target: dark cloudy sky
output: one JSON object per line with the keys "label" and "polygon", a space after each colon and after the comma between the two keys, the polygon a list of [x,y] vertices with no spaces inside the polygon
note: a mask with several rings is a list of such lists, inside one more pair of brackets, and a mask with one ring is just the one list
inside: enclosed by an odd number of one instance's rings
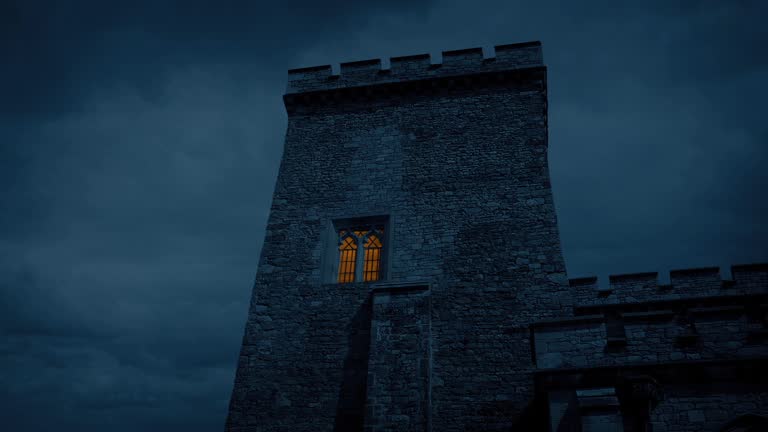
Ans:
{"label": "dark cloudy sky", "polygon": [[7,431],[221,431],[287,120],[281,99],[288,68],[427,52],[438,62],[441,51],[541,39],[549,72],[551,173],[567,267],[570,277],[768,261],[767,149],[768,2],[736,0],[620,2],[483,1],[255,1],[0,1],[0,429]]}

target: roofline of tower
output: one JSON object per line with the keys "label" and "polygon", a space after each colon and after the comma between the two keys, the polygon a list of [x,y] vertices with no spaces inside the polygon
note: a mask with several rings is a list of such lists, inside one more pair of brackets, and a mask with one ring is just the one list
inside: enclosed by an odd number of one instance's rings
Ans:
{"label": "roofline of tower", "polygon": [[341,63],[339,75],[333,75],[331,65],[314,66],[288,70],[288,83],[285,96],[305,93],[329,91],[353,88],[362,88],[376,85],[428,80],[436,78],[454,77],[492,72],[496,72],[544,67],[541,45],[539,41],[500,45],[494,47],[495,57],[484,58],[482,48],[474,48],[446,51],[442,51],[443,63],[432,63],[430,54],[421,54],[390,57],[390,69],[382,69],[382,59],[372,59]]}

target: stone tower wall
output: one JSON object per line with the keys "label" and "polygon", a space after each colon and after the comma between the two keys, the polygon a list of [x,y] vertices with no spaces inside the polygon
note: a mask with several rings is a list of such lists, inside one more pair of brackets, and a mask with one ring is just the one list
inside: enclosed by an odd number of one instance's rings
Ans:
{"label": "stone tower wall", "polygon": [[330,66],[292,70],[285,100],[289,118],[284,150],[254,289],[227,422],[229,431],[274,431],[363,430],[389,430],[375,425],[365,403],[371,378],[382,366],[371,354],[388,346],[386,340],[377,346],[371,329],[389,325],[377,317],[401,314],[372,307],[374,283],[336,284],[328,273],[334,243],[333,220],[372,215],[389,216],[386,284],[426,284],[430,307],[413,307],[414,313],[431,313],[412,322],[421,333],[403,338],[415,348],[403,354],[415,362],[425,354],[420,339],[429,321],[429,367],[412,370],[425,384],[413,400],[428,397],[428,420],[397,418],[441,431],[506,430],[524,420],[534,397],[529,322],[568,315],[571,307],[550,185],[547,161],[546,73],[538,42],[496,47],[496,58],[484,59],[480,49],[444,52],[442,65],[433,65],[426,55],[392,58],[390,70],[381,70],[379,60],[341,64],[341,76],[331,76]]}

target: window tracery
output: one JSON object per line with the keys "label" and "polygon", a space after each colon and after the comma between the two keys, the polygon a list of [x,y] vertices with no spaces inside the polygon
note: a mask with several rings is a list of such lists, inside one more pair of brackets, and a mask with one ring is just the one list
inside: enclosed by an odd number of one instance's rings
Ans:
{"label": "window tracery", "polygon": [[382,271],[382,261],[384,245],[384,224],[375,224],[373,225],[356,225],[337,229],[339,254],[337,283],[347,283],[357,281],[375,281],[381,279]]}

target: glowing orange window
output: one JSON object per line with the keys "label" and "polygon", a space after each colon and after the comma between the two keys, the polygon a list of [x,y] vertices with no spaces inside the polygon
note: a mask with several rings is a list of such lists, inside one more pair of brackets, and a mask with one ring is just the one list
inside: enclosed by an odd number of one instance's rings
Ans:
{"label": "glowing orange window", "polygon": [[340,253],[339,266],[338,282],[342,283],[347,282],[353,282],[355,279],[355,275],[357,255],[357,238],[350,234],[342,237],[339,248]]}
{"label": "glowing orange window", "polygon": [[[384,225],[374,225],[372,226],[355,226],[338,230],[339,246],[338,276],[336,280],[340,283],[360,281],[375,281],[381,279],[382,272],[383,242]],[[362,249],[363,254],[358,253]]]}
{"label": "glowing orange window", "polygon": [[381,241],[376,234],[370,233],[364,246],[365,250],[363,280],[366,281],[374,281],[379,279],[381,262],[381,252],[382,246]]}

